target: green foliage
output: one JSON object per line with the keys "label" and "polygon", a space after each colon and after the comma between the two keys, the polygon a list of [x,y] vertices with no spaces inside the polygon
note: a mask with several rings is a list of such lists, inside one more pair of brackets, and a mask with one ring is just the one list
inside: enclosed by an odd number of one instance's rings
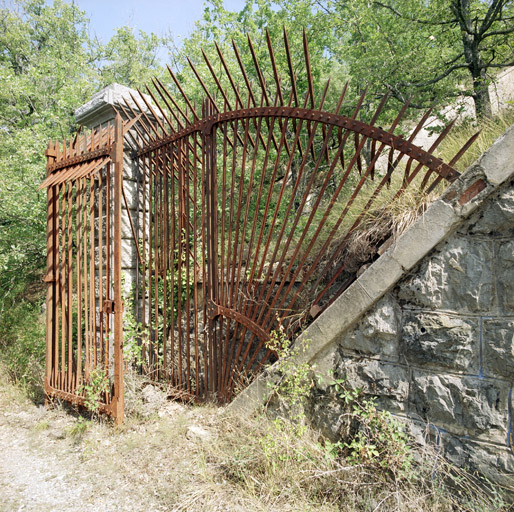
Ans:
{"label": "green foliage", "polygon": [[[371,93],[363,111],[371,110],[386,90],[390,90],[395,98],[403,102],[412,95],[412,106],[424,108],[435,102],[448,103],[458,97],[473,96],[478,115],[486,108],[479,97],[494,78],[494,69],[514,64],[511,41],[514,25],[512,16],[514,5],[511,0],[471,1],[421,0],[385,1],[355,0],[348,2],[337,0],[248,0],[241,12],[230,12],[217,0],[211,0],[205,10],[203,20],[197,24],[196,30],[184,43],[182,52],[178,52],[175,63],[179,69],[186,69],[185,55],[189,55],[202,71],[208,72],[196,48],[206,46],[208,55],[215,55],[212,49],[214,40],[224,49],[228,47],[232,37],[238,46],[243,46],[247,35],[251,35],[255,43],[257,57],[268,63],[264,29],[268,30],[275,48],[282,49],[282,27],[288,29],[295,63],[301,58],[302,49],[300,28],[305,26],[309,39],[315,89],[319,95],[323,79],[330,75],[336,85],[327,101],[333,103],[344,81],[351,79],[349,95],[355,98],[368,86]],[[287,76],[287,68],[282,52],[277,52],[277,65],[283,76]],[[241,56],[250,71],[250,78],[257,82],[250,55]],[[300,93],[306,92],[306,78],[302,75],[297,77]],[[273,84],[271,66],[266,65],[263,70],[267,82]],[[413,118],[417,116],[415,108],[409,113]],[[392,105],[391,115],[396,113],[397,106]]]}
{"label": "green foliage", "polygon": [[104,49],[104,62],[100,70],[103,82],[107,84],[114,82],[118,82],[131,87],[140,87],[149,82],[153,76],[163,77],[164,71],[158,56],[159,49],[171,43],[169,37],[159,37],[153,33],[148,34],[140,30],[138,38],[131,27],[119,27]]}
{"label": "green foliage", "polygon": [[98,412],[102,401],[102,397],[108,390],[110,385],[109,378],[105,371],[101,368],[95,368],[90,372],[89,377],[79,388],[78,391],[81,395],[83,393],[85,399],[84,404],[88,410],[94,414]]}
{"label": "green foliage", "polygon": [[84,13],[72,3],[56,0],[52,3],[41,0],[15,0],[0,5],[0,347],[12,378],[36,392],[33,384],[41,380],[44,363],[44,326],[39,318],[43,299],[44,287],[40,286],[46,257],[46,192],[37,190],[45,175],[45,149],[50,139],[68,139],[75,130],[74,111],[102,87],[113,81],[128,85],[140,85],[152,74],[158,74],[163,67],[156,56],[166,39],[140,32],[136,37],[130,28],[120,28],[106,47],[89,38],[89,23]]}
{"label": "green foliage", "polygon": [[88,420],[81,416],[79,416],[76,421],[68,430],[67,434],[75,440],[80,441],[92,426],[92,422]]}
{"label": "green foliage", "polygon": [[[382,411],[377,408],[376,399],[365,394],[362,389],[350,388],[344,379],[333,379],[329,387],[339,401],[343,402],[346,430],[340,440],[333,442],[326,440],[322,449],[328,459],[344,458],[348,464],[370,467],[375,467],[390,471],[395,475],[407,476],[412,462],[408,435],[404,432],[403,427],[388,411]],[[279,378],[269,380],[270,396],[278,400],[279,408],[284,405],[287,410],[287,419],[279,416],[272,421],[273,429],[262,437],[260,441],[264,452],[274,467],[276,460],[302,460],[306,454],[293,448],[283,439],[302,438],[307,431],[306,418],[302,405],[309,396],[312,386],[312,369],[308,362],[299,363],[298,358],[302,350],[298,347],[290,348],[290,343],[282,329],[271,333],[266,347],[276,352],[279,358],[273,367],[273,374]]]}
{"label": "green foliage", "polygon": [[[41,286],[30,286],[22,280],[14,282],[11,286],[9,295],[0,304],[0,359],[4,364],[8,372],[11,381],[21,386],[30,397],[37,401],[41,401],[43,396],[42,385],[44,372],[45,344],[45,318],[41,311],[42,301]],[[3,276],[0,272],[0,281]]]}
{"label": "green foliage", "polygon": [[449,161],[468,140],[473,135],[480,129],[479,136],[470,148],[459,161],[456,167],[462,173],[476,160],[510,127],[514,124],[514,108],[510,107],[490,119],[484,119],[478,124],[470,121],[464,122],[451,131],[449,135],[443,140],[438,152],[438,156],[445,161]]}
{"label": "green foliage", "polygon": [[129,364],[135,364],[136,366],[140,366],[144,363],[143,356],[143,348],[144,344],[148,345],[148,332],[143,331],[141,323],[136,321],[133,311],[133,304],[125,302],[126,305],[123,320],[123,331],[124,335],[123,354],[124,360]]}
{"label": "green foliage", "polygon": [[311,368],[308,362],[298,364],[297,359],[308,347],[308,343],[305,343],[301,346],[295,346],[291,348],[289,339],[288,339],[282,326],[270,333],[270,338],[265,346],[276,353],[278,357],[278,361],[273,365],[273,373],[279,377],[273,382],[269,381],[270,391],[270,396],[278,398],[282,403],[286,404],[289,408],[293,408],[301,404],[302,400],[308,396],[312,385],[312,379],[310,378]]}
{"label": "green foliage", "polygon": [[348,428],[346,436],[336,442],[325,441],[325,447],[327,454],[331,457],[343,457],[352,465],[376,466],[392,472],[393,474],[407,476],[412,464],[412,459],[408,436],[404,430],[404,426],[387,411],[378,410],[376,403],[376,399],[368,396],[360,389],[350,388],[344,379],[335,379],[331,387],[338,399],[344,403],[345,417],[345,422]]}

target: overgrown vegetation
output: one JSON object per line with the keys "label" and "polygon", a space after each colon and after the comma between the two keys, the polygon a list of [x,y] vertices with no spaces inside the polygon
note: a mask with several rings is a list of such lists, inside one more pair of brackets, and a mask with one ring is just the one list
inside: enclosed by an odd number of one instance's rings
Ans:
{"label": "overgrown vegetation", "polygon": [[494,116],[490,119],[484,120],[477,124],[471,120],[465,120],[454,130],[444,140],[439,151],[439,157],[448,162],[456,153],[473,134],[480,130],[480,135],[474,143],[461,159],[456,166],[459,171],[463,172],[485,151],[491,146],[493,142],[505,132],[508,128],[514,124],[514,105],[508,108]]}
{"label": "overgrown vegetation", "polygon": [[[349,433],[340,444],[328,442],[306,424],[289,422],[275,415],[259,414],[249,417],[211,406],[185,406],[167,402],[152,411],[143,410],[144,402],[133,410],[123,426],[116,430],[106,421],[91,421],[81,416],[74,417],[59,410],[48,412],[32,431],[35,443],[44,447],[46,436],[58,439],[47,448],[64,456],[65,451],[76,453],[83,464],[79,464],[82,484],[93,478],[97,489],[103,489],[104,482],[117,489],[116,496],[117,503],[133,500],[135,510],[164,508],[175,511],[204,510],[256,511],[319,510],[327,512],[389,511],[436,512],[498,512],[510,510],[498,491],[487,490],[472,476],[448,464],[441,455],[428,447],[414,445],[399,426],[364,402],[359,391],[347,390],[343,382],[332,384],[347,402],[347,420],[349,424],[357,422],[369,438],[367,443],[362,443],[360,437]],[[395,440],[380,457],[383,436]],[[0,405],[8,407],[5,398],[8,386],[0,394]],[[33,406],[19,402],[17,407],[28,407],[29,414]]]}
{"label": "overgrown vegetation", "polygon": [[6,361],[11,378],[25,387],[31,396],[39,399],[44,366],[44,321],[43,308],[45,288],[43,282],[46,253],[46,193],[37,190],[45,174],[45,149],[49,139],[68,139],[75,131],[74,110],[90,98],[93,93],[113,81],[138,86],[164,69],[155,57],[158,50],[170,41],[151,34],[136,34],[128,27],[121,27],[106,46],[89,37],[89,23],[84,13],[73,4],[58,0],[50,4],[42,0],[16,0],[0,4],[0,288],[0,358]]}
{"label": "overgrown vegetation", "polygon": [[[152,483],[160,504],[179,510],[227,508],[245,510],[507,510],[500,497],[485,491],[473,478],[447,464],[439,454],[413,444],[401,425],[388,414],[377,409],[374,400],[336,380],[331,388],[346,405],[346,436],[334,442],[322,438],[310,428],[302,410],[302,401],[309,395],[312,368],[295,366],[287,356],[290,346],[281,330],[273,334],[269,347],[279,354],[278,381],[272,393],[279,404],[272,414],[246,418],[206,407],[185,409],[170,418],[154,415],[150,420],[140,411],[142,383],[132,373],[127,381],[128,393],[133,395],[127,425],[116,434],[112,447],[123,454],[123,467],[111,461],[122,474],[137,466]],[[0,375],[7,373],[34,401],[41,401],[44,369],[44,327],[45,195],[36,190],[44,175],[44,148],[49,138],[68,138],[74,131],[73,110],[103,86],[114,80],[134,87],[165,71],[155,58],[157,48],[171,41],[121,28],[105,47],[88,38],[86,17],[72,5],[56,0],[51,7],[42,0],[19,0],[0,10],[0,275]],[[396,79],[392,93],[401,100],[412,87],[398,82],[415,80],[412,58],[427,56],[432,74],[441,71],[440,55],[447,60],[454,58],[457,37],[438,29],[439,38],[419,55],[421,40],[431,39],[430,30],[424,27],[391,44],[391,54],[385,62],[377,50],[384,40],[376,26],[391,34],[400,15],[376,1],[368,11],[366,2],[356,2],[353,10],[337,2],[284,1],[274,2],[249,0],[242,13],[228,13],[219,1],[211,2],[199,27],[172,58],[186,87],[192,80],[184,64],[185,53],[202,69],[200,47],[216,41],[225,47],[233,36],[241,46],[248,32],[260,35],[267,26],[274,41],[280,38],[282,26],[308,27],[316,89],[331,68],[336,86],[351,78],[350,96],[360,94],[364,75],[380,61],[389,73],[371,83],[373,102],[380,98],[388,77]],[[342,257],[349,259],[375,248],[385,232],[400,233],[426,205],[427,199],[406,195],[392,206],[381,202],[352,236]],[[509,111],[489,121],[481,121],[482,135],[458,165],[462,171],[514,121],[514,113]],[[91,428],[111,428],[79,419],[68,433],[86,446],[82,455],[102,462],[108,455],[87,439]],[[446,139],[440,154],[448,161],[476,129],[475,123],[469,120]],[[142,365],[141,329],[133,318],[126,316],[128,359]],[[452,98],[457,81],[440,80],[437,87],[424,87],[418,96],[419,104]],[[107,376],[95,372],[83,386],[90,410],[98,410],[99,397],[108,387]],[[508,21],[496,20],[497,53],[503,57],[511,45],[503,36],[511,32]],[[190,425],[202,425],[211,435],[211,441],[186,441],[185,434]],[[425,13],[432,3],[410,1],[416,15]],[[483,16],[485,3],[473,2],[477,17]],[[292,35],[292,48],[301,53],[300,36]],[[444,26],[443,9],[438,2],[438,26]],[[151,431],[155,438],[148,444],[140,429]],[[513,3],[503,1],[504,13],[509,13]],[[298,90],[306,90],[306,83],[299,78]],[[351,33],[359,25],[367,31]],[[265,51],[265,44],[258,44],[257,52]],[[336,101],[329,93],[327,105]],[[468,94],[474,84],[466,83]],[[487,49],[488,59],[496,56]],[[355,271],[363,261],[355,261]],[[340,23],[350,17],[351,24]]]}

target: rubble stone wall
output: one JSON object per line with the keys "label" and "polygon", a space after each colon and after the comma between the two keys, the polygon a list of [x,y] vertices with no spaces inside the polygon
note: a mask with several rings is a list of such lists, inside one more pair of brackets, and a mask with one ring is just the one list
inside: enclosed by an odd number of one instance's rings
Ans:
{"label": "rubble stone wall", "polygon": [[[478,471],[493,481],[514,490],[514,127],[511,127],[404,233],[325,311],[295,341],[301,348],[296,356],[298,364],[309,362],[321,377],[307,410],[311,422],[334,440],[340,435],[343,406],[329,388],[330,380],[346,378],[350,386],[363,388],[366,393],[376,397],[380,407],[405,420],[419,440],[431,439],[451,461],[462,467]],[[239,412],[251,412],[264,403],[270,392],[269,382],[277,378],[272,367],[261,375],[235,399],[231,407]]]}
{"label": "rubble stone wall", "polygon": [[[510,181],[491,197],[455,232],[439,245],[375,304],[350,331],[342,334],[332,346],[332,351],[321,360],[312,360],[326,370],[331,368],[335,378],[346,378],[350,386],[363,388],[365,392],[377,397],[379,406],[398,416],[412,420],[413,433],[421,437],[427,432],[436,444],[441,446],[447,457],[460,466],[479,470],[494,481],[514,488],[513,390],[514,380],[514,181]],[[343,407],[318,388],[310,410],[312,421],[330,437],[338,438],[338,423]]]}

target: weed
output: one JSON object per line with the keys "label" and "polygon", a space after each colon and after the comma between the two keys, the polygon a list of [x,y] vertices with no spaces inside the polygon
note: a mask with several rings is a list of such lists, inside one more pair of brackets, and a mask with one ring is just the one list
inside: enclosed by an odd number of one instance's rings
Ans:
{"label": "weed", "polygon": [[291,347],[291,342],[286,336],[284,328],[279,322],[279,329],[271,332],[266,347],[276,353],[278,357],[278,361],[274,364],[273,369],[274,374],[278,376],[277,380],[269,382],[270,390],[269,397],[276,397],[283,403],[292,408],[301,404],[302,400],[308,396],[312,385],[312,380],[309,376],[312,370],[311,366],[307,363],[298,363],[296,359],[300,356],[301,352],[306,350],[309,344],[305,340],[301,346]]}
{"label": "weed", "polygon": [[68,429],[67,434],[68,435],[76,440],[81,440],[87,431],[91,428],[92,422],[88,420],[81,416],[79,416],[77,420],[73,426]]}
{"label": "weed", "polygon": [[344,403],[345,411],[344,415],[346,431],[343,439],[334,443],[329,442],[325,445],[328,453],[333,457],[342,456],[352,465],[375,466],[391,472],[398,477],[408,477],[412,462],[412,458],[408,435],[404,432],[404,427],[400,422],[393,418],[390,412],[379,410],[376,405],[376,398],[367,396],[362,390],[349,387],[347,381],[343,379],[334,379],[331,385],[338,399]]}
{"label": "weed", "polygon": [[106,393],[109,388],[109,379],[105,371],[100,368],[95,368],[90,372],[89,377],[86,382],[81,385],[78,389],[79,394],[84,394],[84,405],[94,414],[98,412],[102,401],[102,396]]}
{"label": "weed", "polygon": [[459,161],[456,167],[461,172],[465,171],[478,157],[492,145],[494,141],[504,133],[514,122],[514,109],[512,106],[490,119],[482,119],[479,124],[472,120],[466,120],[452,130],[448,136],[442,142],[437,155],[445,161],[450,161],[458,151],[470,137],[480,130],[480,135],[469,149]]}
{"label": "weed", "polygon": [[34,425],[33,429],[35,432],[39,432],[47,430],[50,428],[50,422],[47,420],[42,420],[40,421]]}

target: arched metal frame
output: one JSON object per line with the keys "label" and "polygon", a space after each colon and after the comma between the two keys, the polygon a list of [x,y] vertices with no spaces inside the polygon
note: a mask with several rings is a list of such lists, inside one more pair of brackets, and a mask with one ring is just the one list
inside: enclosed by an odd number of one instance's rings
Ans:
{"label": "arched metal frame", "polygon": [[[272,67],[273,87],[267,84],[252,41],[248,39],[255,79],[253,83],[234,43],[234,55],[239,68],[239,79],[235,78],[221,50],[215,45],[224,72],[217,74],[206,54],[202,53],[210,75],[210,82],[188,61],[204,95],[200,114],[171,69],[172,88],[155,79],[145,95],[133,96],[120,111],[128,121],[138,112],[144,112],[132,135],[132,143],[141,174],[142,205],[138,241],[140,247],[141,285],[137,292],[143,335],[144,370],[157,379],[169,380],[181,396],[196,399],[214,398],[226,402],[276,355],[267,343],[273,330],[291,338],[344,291],[354,277],[345,272],[345,261],[340,259],[353,232],[386,191],[393,202],[415,181],[428,193],[443,180],[451,182],[460,175],[453,167],[472,140],[447,164],[432,154],[453,126],[448,125],[427,152],[413,142],[431,113],[427,112],[406,138],[395,134],[409,105],[404,104],[388,131],[376,125],[389,96],[385,95],[373,115],[363,116],[364,92],[354,107],[345,106],[346,85],[333,112],[324,110],[329,83],[316,102],[305,31],[303,45],[307,91],[301,103],[287,35],[284,31],[284,46],[289,69],[290,89],[287,94],[278,73],[273,45],[267,33],[268,53]],[[362,205],[356,216],[354,210],[360,201]],[[351,115],[341,115],[340,110],[352,111]],[[231,96],[221,83],[231,88]],[[356,219],[348,223],[351,212]]]}
{"label": "arched metal frame", "polygon": [[[294,70],[288,37],[284,30],[284,46],[289,78],[288,91],[279,75],[271,39],[266,33],[271,78],[268,84],[251,39],[247,40],[254,70],[246,69],[237,46],[233,44],[237,76],[216,44],[221,73],[216,73],[207,55],[202,51],[211,82],[189,61],[203,96],[200,113],[171,69],[169,87],[156,78],[145,94],[133,95],[120,105],[116,122],[62,145],[51,142],[47,151],[48,221],[47,369],[45,388],[48,397],[59,397],[85,406],[94,368],[111,379],[101,398],[100,409],[114,416],[118,422],[123,420],[123,379],[121,275],[121,202],[123,198],[123,148],[129,146],[137,169],[139,196],[136,219],[130,219],[139,261],[139,277],[132,303],[140,326],[141,369],[152,378],[170,383],[180,399],[228,401],[277,355],[268,342],[274,330],[279,340],[290,339],[329,306],[355,278],[356,268],[350,268],[349,247],[358,227],[372,215],[381,215],[411,187],[430,193],[442,180],[450,182],[460,176],[453,166],[474,140],[473,136],[447,164],[432,154],[454,125],[450,122],[426,152],[414,142],[431,113],[427,112],[406,138],[397,133],[409,104],[404,104],[387,130],[377,124],[388,99],[385,94],[374,112],[368,113],[365,90],[354,105],[345,102],[348,85],[344,86],[334,107],[328,108],[329,81],[316,99],[305,32],[303,36],[303,70]],[[296,77],[303,72],[307,86],[302,99]],[[364,263],[376,256],[376,251],[362,257]],[[384,232],[376,242],[384,242],[390,233]]]}

